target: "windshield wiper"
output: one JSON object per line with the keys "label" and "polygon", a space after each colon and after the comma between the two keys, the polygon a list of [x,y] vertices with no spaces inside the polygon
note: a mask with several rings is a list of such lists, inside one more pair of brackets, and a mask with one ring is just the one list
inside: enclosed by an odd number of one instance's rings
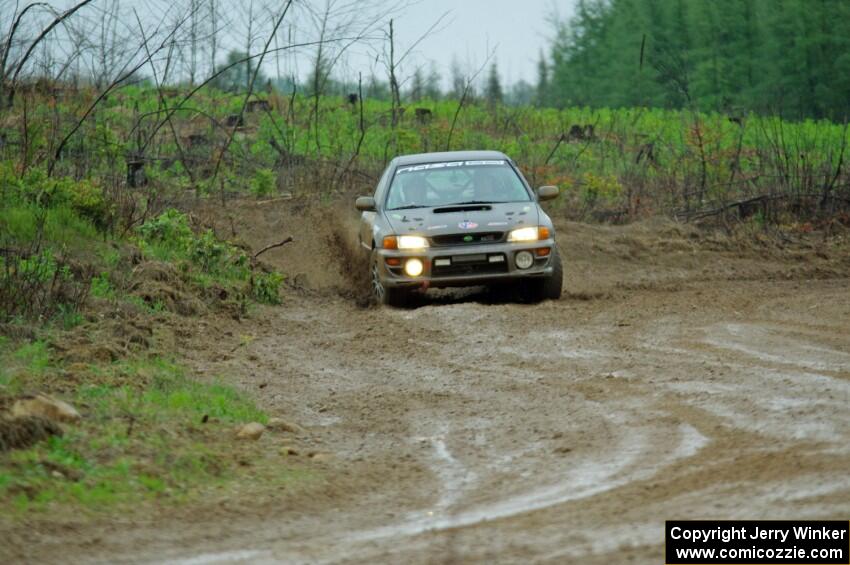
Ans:
{"label": "windshield wiper", "polygon": [[489,204],[500,203],[495,201],[486,201],[472,200],[470,201],[466,201],[448,204],[445,206],[471,205],[478,204]]}
{"label": "windshield wiper", "polygon": [[422,205],[407,205],[403,206],[389,209],[390,211],[403,210],[411,209],[424,208],[428,206]]}

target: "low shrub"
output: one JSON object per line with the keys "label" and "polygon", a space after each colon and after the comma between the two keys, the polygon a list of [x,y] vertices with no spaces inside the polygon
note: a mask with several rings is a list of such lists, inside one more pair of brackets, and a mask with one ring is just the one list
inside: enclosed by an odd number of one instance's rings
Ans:
{"label": "low shrub", "polygon": [[276,175],[274,171],[270,169],[264,168],[256,171],[251,181],[250,189],[253,194],[257,196],[266,196],[273,193],[276,187]]}
{"label": "low shrub", "polygon": [[44,250],[35,254],[29,254],[6,249],[0,257],[0,321],[5,322],[19,316],[45,320],[58,313],[65,319],[73,319],[73,314],[83,305],[88,293],[89,281],[84,272],[74,274],[68,264],[56,259],[50,251]]}
{"label": "low shrub", "polygon": [[276,272],[266,273],[255,274],[251,279],[250,284],[251,296],[258,302],[269,304],[280,304],[280,288],[284,279],[282,275]]}
{"label": "low shrub", "polygon": [[244,288],[244,283],[248,283],[251,297],[258,302],[276,304],[280,302],[279,293],[283,278],[279,273],[258,273],[253,271],[248,255],[237,247],[218,238],[212,230],[205,230],[197,234],[193,232],[185,215],[171,208],[159,216],[142,225],[138,230],[139,238],[138,243],[145,254],[159,260],[184,262],[189,268],[189,277],[200,287],[206,288],[216,285]]}

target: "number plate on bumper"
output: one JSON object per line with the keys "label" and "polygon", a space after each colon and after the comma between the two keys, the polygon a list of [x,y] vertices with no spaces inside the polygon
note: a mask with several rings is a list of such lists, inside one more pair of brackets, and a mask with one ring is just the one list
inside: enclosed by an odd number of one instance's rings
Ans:
{"label": "number plate on bumper", "polygon": [[437,277],[446,276],[489,274],[505,273],[508,269],[504,254],[500,253],[492,253],[490,254],[481,254],[457,255],[450,258],[435,258],[433,262],[433,267],[432,274]]}
{"label": "number plate on bumper", "polygon": [[456,264],[476,263],[481,262],[487,262],[487,254],[475,254],[473,255],[461,255],[452,257],[452,262]]}

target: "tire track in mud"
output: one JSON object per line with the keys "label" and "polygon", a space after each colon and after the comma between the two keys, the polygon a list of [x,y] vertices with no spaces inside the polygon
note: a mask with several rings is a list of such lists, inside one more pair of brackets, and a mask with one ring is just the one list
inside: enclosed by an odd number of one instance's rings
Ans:
{"label": "tire track in mud", "polygon": [[[446,511],[444,516],[435,515],[446,509],[443,501],[426,511],[427,517],[413,519],[397,524],[348,536],[347,540],[355,542],[401,537],[473,525],[488,521],[498,520],[584,498],[593,496],[634,481],[647,479],[675,461],[695,455],[709,441],[690,425],[682,425],[679,431],[680,439],[672,453],[655,463],[641,462],[651,450],[647,437],[641,434],[628,433],[601,458],[581,461],[564,471],[558,482],[457,512]],[[446,474],[440,466],[434,469],[438,475]],[[454,459],[450,457],[440,459]]]}
{"label": "tire track in mud", "polygon": [[[328,242],[328,210],[233,201],[231,210],[241,237],[257,250],[284,232],[310,235],[262,256],[294,280],[281,308],[264,310],[229,327],[230,336],[194,337],[199,353],[186,352],[200,373],[232,376],[271,413],[302,425],[304,448],[336,455],[317,469],[330,486],[308,504],[270,492],[244,503],[239,513],[212,509],[209,515],[111,534],[89,546],[73,532],[52,556],[55,562],[113,561],[206,563],[353,562],[359,563],[548,562],[661,562],[664,518],[831,518],[850,514],[848,356],[850,352],[850,274],[847,243],[836,242],[814,257],[810,246],[786,250],[659,220],[622,227],[559,222],[558,237],[567,267],[565,299],[533,306],[501,303],[473,290],[432,296],[410,310],[357,308],[352,287],[339,298],[338,285],[355,285],[349,230]],[[220,352],[235,346],[245,333],[251,334],[229,359]]]}
{"label": "tire track in mud", "polygon": [[[540,372],[585,373],[570,384],[583,394],[585,403],[607,403],[608,428],[624,431],[622,435],[572,460],[567,470],[540,472],[519,491],[480,502],[458,500],[455,511],[439,516],[439,506],[413,512],[407,520],[379,528],[357,532],[344,537],[353,556],[359,555],[351,543],[391,540],[488,523],[603,495],[607,492],[653,479],[671,467],[684,467],[688,458],[696,458],[717,435],[718,422],[741,431],[723,430],[722,437],[735,433],[742,437],[756,433],[752,449],[758,451],[764,433],[792,429],[781,438],[788,441],[810,440],[834,442],[849,436],[848,418],[833,418],[850,397],[845,383],[838,376],[822,372],[846,372],[846,352],[800,340],[798,335],[787,337],[768,323],[739,324],[717,323],[694,326],[692,320],[676,325],[676,331],[685,342],[684,348],[647,347],[643,336],[652,333],[649,320],[626,331],[628,342],[605,336],[604,327],[583,327],[579,331],[543,328],[526,332],[516,347],[500,339],[502,329],[521,318],[523,307],[510,305],[485,308],[462,304],[391,315],[431,328],[437,322],[448,328],[464,328],[460,320],[497,330],[489,333],[454,330],[450,342],[465,350],[465,364],[488,363],[490,371],[515,376],[522,366],[526,382],[540,376]],[[782,395],[765,400],[758,398],[763,379],[786,379],[772,364],[787,365],[790,358],[793,367],[806,370],[795,375],[798,393],[805,392],[796,402],[815,404],[814,414],[827,405],[833,430],[828,433],[805,422],[793,426],[775,421],[771,427],[758,425],[768,417],[760,411],[749,422],[734,421],[721,402],[699,403],[695,406],[682,396],[676,382],[689,382],[688,373],[702,377],[705,364],[724,366],[747,377],[729,385],[736,402],[754,402],[758,410],[766,403],[780,402],[767,411],[786,411]],[[791,472],[787,478],[802,494],[814,483],[816,492],[847,494],[848,480],[814,470],[795,479]],[[641,351],[641,359],[630,368],[608,373],[604,384],[598,385],[600,366],[630,365],[623,351],[636,348]],[[788,495],[776,495],[776,480],[767,481],[773,486],[754,490],[764,505],[775,506]],[[720,468],[746,461],[746,448],[735,452],[738,463],[723,460],[702,462],[707,466]],[[699,423],[703,409],[720,418],[710,427]],[[649,377],[645,369],[665,367],[667,375]],[[671,352],[681,374],[670,375]],[[730,361],[740,353],[748,358],[743,364]],[[804,450],[808,456],[820,453],[818,446]],[[718,330],[731,329],[723,339],[717,337]],[[549,306],[548,310],[570,309],[561,304]],[[654,424],[647,424],[647,415],[655,412]],[[483,341],[496,347],[479,347]],[[528,367],[529,360],[536,360],[539,364]],[[703,351],[715,349],[707,358]],[[776,357],[778,351],[785,352],[785,357]],[[612,410],[610,400],[618,401]],[[545,453],[536,456],[545,461]]]}
{"label": "tire track in mud", "polygon": [[[641,425],[645,408],[640,402],[608,413],[601,412],[597,396],[618,396],[609,390],[585,390],[584,399],[571,398],[569,412],[587,428],[613,430],[603,450],[580,448],[560,465],[552,465],[551,441],[536,441],[537,448],[523,454],[522,459],[536,461],[537,473],[509,474],[518,488],[498,489],[502,494],[496,497],[484,488],[476,489],[477,478],[493,474],[494,463],[508,454],[498,448],[491,430],[485,432],[484,448],[489,452],[482,462],[467,452],[470,446],[457,431],[468,427],[468,420],[482,418],[479,412],[457,414],[433,405],[427,408],[438,423],[435,428],[414,427],[409,442],[428,442],[433,455],[426,462],[436,481],[432,488],[432,504],[408,510],[394,524],[349,533],[343,537],[349,555],[356,555],[358,546],[473,525],[506,518],[597,495],[637,480],[646,480],[676,461],[693,456],[708,443],[708,439],[689,423],[672,423],[670,432]],[[432,327],[436,320],[446,328],[456,328],[430,345],[427,339],[420,341],[422,351],[413,352],[420,375],[429,375],[423,382],[440,383],[432,377],[440,373],[441,365],[430,366],[421,357],[437,347],[441,358],[453,359],[466,367],[466,374],[456,373],[455,382],[482,384],[469,379],[470,367],[477,366],[492,379],[488,387],[497,389],[507,380],[534,384],[544,376],[538,368],[526,366],[519,370],[529,355],[535,356],[535,346],[530,351],[511,349],[505,340],[516,340],[514,336],[483,332],[469,333],[457,320],[470,320],[484,327],[500,329],[499,319],[522,319],[521,314],[534,314],[532,309],[510,305],[488,308],[481,312],[477,305],[459,305],[422,308],[416,311],[383,311],[367,314],[367,318],[379,317],[387,333],[404,336]],[[555,348],[555,362],[548,358],[545,367],[547,373],[558,372],[557,359],[568,363],[597,361],[607,354],[595,338],[594,349]],[[510,406],[488,416],[490,420],[511,420],[511,410],[547,411],[538,396],[532,406]],[[546,342],[532,333],[527,345]],[[587,415],[578,415],[586,409],[576,401],[592,406]],[[504,473],[509,466],[495,464],[495,470]],[[315,540],[318,546],[333,546],[327,541]],[[309,561],[321,557],[309,551]],[[449,444],[459,444],[456,454]],[[489,347],[480,347],[482,342],[490,343]],[[492,349],[500,353],[492,357]]]}
{"label": "tire track in mud", "polygon": [[[270,313],[270,324],[228,368],[242,367],[245,387],[263,381],[267,408],[287,415],[306,427],[313,441],[338,455],[330,471],[344,473],[357,494],[325,510],[297,516],[268,512],[253,519],[254,533],[206,544],[160,549],[153,562],[167,555],[177,563],[494,562],[579,560],[599,564],[629,556],[639,562],[660,560],[664,518],[815,518],[850,511],[850,451],[845,439],[850,436],[847,339],[834,333],[844,322],[834,318],[797,322],[759,310],[768,301],[792,302],[799,293],[778,283],[747,297],[748,303],[718,307],[703,288],[668,293],[643,290],[601,300],[566,300],[534,306],[438,302],[412,310],[358,309],[336,298],[320,303],[309,300]],[[713,291],[731,294],[751,287],[742,285]],[[265,369],[250,361],[251,356],[265,360]]]}
{"label": "tire track in mud", "polygon": [[[768,436],[794,441],[798,440],[837,441],[850,436],[850,412],[841,409],[850,403],[850,354],[818,342],[834,337],[829,328],[811,328],[783,327],[768,319],[760,322],[722,322],[691,329],[691,337],[682,337],[682,321],[668,319],[654,327],[653,338],[642,340],[641,345],[648,352],[689,357],[693,365],[708,365],[718,368],[705,380],[696,381],[686,379],[665,384],[668,388],[689,396],[703,407],[744,429],[756,430]],[[787,426],[789,416],[794,417],[794,426]],[[728,376],[739,376],[731,381]]]}
{"label": "tire track in mud", "polygon": [[[338,537],[314,539],[310,546],[334,548],[328,556],[311,549],[301,556],[304,561],[337,560],[339,543],[345,547],[347,557],[366,560],[372,555],[375,543],[402,542],[405,538],[505,519],[568,502],[592,497],[633,482],[648,479],[676,461],[693,456],[708,443],[708,439],[688,423],[675,424],[673,430],[675,448],[661,455],[657,446],[670,444],[669,434],[639,426],[641,406],[635,405],[619,412],[602,414],[595,407],[593,416],[601,421],[588,427],[617,430],[602,453],[592,450],[535,477],[526,476],[519,489],[495,498],[489,491],[470,497],[478,502],[465,505],[463,496],[473,494],[478,474],[485,476],[495,460],[506,455],[500,451],[492,452],[483,462],[465,463],[464,444],[456,437],[452,443],[453,428],[463,428],[467,418],[481,418],[473,414],[445,415],[435,418],[439,423],[431,435],[410,437],[409,442],[428,442],[432,454],[428,459],[429,470],[438,479],[433,489],[433,504],[406,511],[394,524],[344,534],[341,543]],[[384,312],[376,314],[403,336],[403,329],[395,326],[428,325],[428,318],[433,316],[449,322],[456,319],[468,319],[468,306],[459,305],[436,310],[425,309],[416,316],[409,312]],[[459,332],[447,340],[466,351],[466,363],[479,356],[466,347],[467,333]],[[604,355],[598,348],[593,355],[565,354],[564,359],[594,359]],[[525,453],[522,458],[550,459],[551,453],[538,449],[538,453]],[[492,359],[486,368],[490,374],[503,372]],[[505,354],[505,345],[498,345],[507,366],[515,362]],[[533,380],[540,376],[526,369],[524,381]],[[498,341],[493,335],[485,336],[478,335],[472,340],[478,342],[483,338]],[[449,447],[450,443],[461,444],[457,456]],[[292,558],[297,548],[288,548],[288,559]],[[429,410],[440,413],[440,407],[430,406]],[[513,378],[514,371],[506,370],[509,379]],[[581,408],[573,407],[571,411],[577,415]],[[587,399],[590,404],[599,404],[595,400]],[[456,427],[445,421],[459,422]],[[495,465],[504,472],[505,465]],[[493,447],[484,441],[485,449]]]}

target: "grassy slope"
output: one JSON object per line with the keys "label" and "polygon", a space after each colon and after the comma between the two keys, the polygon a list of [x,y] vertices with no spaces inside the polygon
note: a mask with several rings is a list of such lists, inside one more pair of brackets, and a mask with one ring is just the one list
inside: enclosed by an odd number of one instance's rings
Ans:
{"label": "grassy slope", "polygon": [[[227,375],[201,381],[192,378],[174,357],[172,328],[187,315],[246,315],[257,302],[276,303],[282,277],[257,269],[240,249],[218,239],[210,232],[191,228],[185,215],[170,211],[153,218],[139,228],[124,233],[100,227],[80,200],[87,183],[67,180],[48,181],[41,175],[10,179],[7,174],[0,211],[0,298],[0,421],[17,397],[37,392],[49,393],[70,402],[84,415],[81,423],[64,425],[64,434],[23,449],[0,452],[0,508],[8,527],[24,516],[75,516],[81,511],[92,514],[126,510],[145,500],[186,501],[212,487],[226,489],[244,474],[241,461],[260,460],[251,476],[275,485],[303,480],[308,474],[288,462],[266,457],[260,444],[235,441],[234,430],[242,423],[268,419],[252,400],[227,383]],[[208,289],[226,290],[227,299],[216,298]]]}
{"label": "grassy slope", "polygon": [[[0,374],[0,383],[10,393],[24,389],[50,389],[49,381],[77,381],[81,385],[65,387],[68,392],[63,396],[82,411],[84,418],[80,424],[66,426],[64,437],[53,437],[30,448],[6,453],[0,460],[0,500],[12,514],[60,508],[64,505],[91,511],[101,511],[151,498],[184,499],[210,482],[220,483],[235,477],[235,464],[231,457],[221,457],[220,453],[234,450],[233,439],[226,431],[238,422],[265,421],[267,417],[249,399],[226,384],[200,383],[189,378],[179,365],[159,358],[123,360],[108,364],[77,364],[72,367],[54,361],[45,342],[35,341],[5,350],[0,359],[4,368]],[[235,450],[249,457],[251,450],[236,445]],[[205,424],[200,424],[204,415],[211,419]]]}

